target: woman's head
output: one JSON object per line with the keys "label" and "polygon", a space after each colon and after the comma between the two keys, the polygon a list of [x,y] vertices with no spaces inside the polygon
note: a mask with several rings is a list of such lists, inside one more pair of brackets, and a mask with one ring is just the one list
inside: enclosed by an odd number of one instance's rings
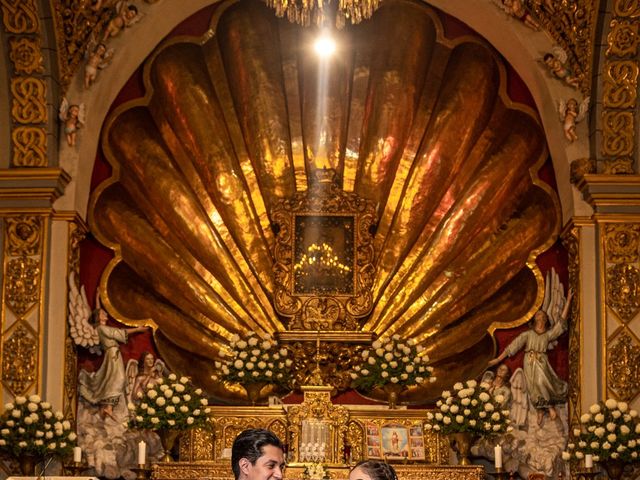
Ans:
{"label": "woman's head", "polygon": [[398,480],[397,475],[393,467],[384,461],[372,460],[366,460],[357,464],[351,471],[349,475],[349,480]]}

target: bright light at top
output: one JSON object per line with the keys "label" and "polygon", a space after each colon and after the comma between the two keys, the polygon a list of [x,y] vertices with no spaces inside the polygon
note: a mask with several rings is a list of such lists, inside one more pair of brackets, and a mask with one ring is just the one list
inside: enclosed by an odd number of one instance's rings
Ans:
{"label": "bright light at top", "polygon": [[314,49],[316,53],[321,57],[329,57],[335,52],[336,48],[336,44],[333,38],[327,33],[323,33],[320,37],[317,38],[314,44]]}

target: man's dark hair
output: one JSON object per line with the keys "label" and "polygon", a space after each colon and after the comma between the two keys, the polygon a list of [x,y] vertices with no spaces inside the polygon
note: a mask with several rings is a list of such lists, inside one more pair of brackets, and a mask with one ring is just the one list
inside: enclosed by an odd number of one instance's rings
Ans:
{"label": "man's dark hair", "polygon": [[254,466],[259,457],[263,454],[262,450],[264,446],[271,445],[276,447],[284,451],[284,447],[282,442],[274,433],[269,430],[263,429],[249,429],[243,431],[236,437],[232,446],[232,453],[231,460],[233,473],[236,480],[238,480],[240,473],[240,468],[239,463],[240,459],[245,458]]}

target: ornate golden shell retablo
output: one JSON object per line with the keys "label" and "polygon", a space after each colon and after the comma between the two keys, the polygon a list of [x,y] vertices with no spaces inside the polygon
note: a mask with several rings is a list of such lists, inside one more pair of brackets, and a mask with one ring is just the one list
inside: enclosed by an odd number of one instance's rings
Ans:
{"label": "ornate golden shell retablo", "polygon": [[[213,363],[233,333],[324,329],[380,336],[398,333],[425,343],[439,381],[407,392],[402,400],[420,402],[439,393],[451,380],[477,376],[494,353],[493,329],[522,323],[542,297],[541,279],[534,259],[556,239],[559,217],[555,192],[537,176],[547,156],[544,135],[534,111],[513,102],[506,95],[506,70],[499,55],[475,37],[445,38],[438,14],[420,2],[386,0],[369,21],[336,32],[339,48],[336,57],[321,62],[307,50],[316,28],[303,28],[278,18],[260,1],[222,3],[211,21],[211,31],[201,38],[179,37],[162,43],[144,65],[145,96],[116,108],[103,131],[103,148],[114,173],[93,192],[89,220],[98,239],[116,253],[100,283],[110,312],[125,323],[154,322],[157,347],[170,366],[189,375],[220,399],[234,396],[211,378]],[[336,189],[325,198],[353,204],[310,209],[317,188]],[[309,253],[325,253],[321,273],[307,273]],[[349,346],[333,355],[341,372],[349,367]],[[332,242],[304,239],[330,228]],[[336,172],[333,182],[316,182],[317,173]],[[294,221],[281,221],[285,205]],[[341,335],[332,336],[332,349],[341,344]],[[281,241],[298,235],[299,245]]]}

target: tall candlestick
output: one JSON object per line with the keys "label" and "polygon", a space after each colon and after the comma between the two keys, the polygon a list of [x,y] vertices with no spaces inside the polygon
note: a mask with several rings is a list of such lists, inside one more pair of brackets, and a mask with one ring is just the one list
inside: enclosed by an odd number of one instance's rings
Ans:
{"label": "tall candlestick", "polygon": [[81,447],[77,446],[73,448],[73,461],[76,463],[80,463],[82,458],[82,452]]}
{"label": "tall candlestick", "polygon": [[593,468],[593,458],[592,454],[586,454],[585,457],[585,468]]}
{"label": "tall candlestick", "polygon": [[502,448],[500,445],[496,445],[494,449],[495,464],[495,468],[497,469],[501,469],[502,467]]}
{"label": "tall candlestick", "polygon": [[146,444],[143,440],[138,443],[138,464],[141,465],[145,465],[146,463]]}

